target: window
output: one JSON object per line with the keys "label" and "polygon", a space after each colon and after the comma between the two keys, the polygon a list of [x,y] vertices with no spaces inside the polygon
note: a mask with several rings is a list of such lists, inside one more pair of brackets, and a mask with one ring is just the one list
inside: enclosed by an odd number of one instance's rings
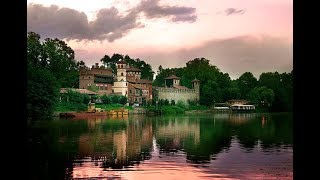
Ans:
{"label": "window", "polygon": [[126,85],[127,87],[127,82]]}
{"label": "window", "polygon": [[121,73],[121,76],[123,76],[123,73]]}
{"label": "window", "polygon": [[123,65],[121,65],[121,68],[123,68]]}
{"label": "window", "polygon": [[129,94],[132,94],[132,90],[128,91],[131,93]]}

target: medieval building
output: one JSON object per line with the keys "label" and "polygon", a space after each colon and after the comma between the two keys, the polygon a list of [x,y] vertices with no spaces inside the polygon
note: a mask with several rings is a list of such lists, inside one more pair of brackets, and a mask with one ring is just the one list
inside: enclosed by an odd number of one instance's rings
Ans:
{"label": "medieval building", "polygon": [[131,67],[125,61],[121,60],[116,63],[117,72],[116,76],[113,72],[111,68],[102,66],[99,67],[98,62],[91,68],[82,67],[80,70],[79,81],[79,89],[86,89],[95,84],[99,89],[97,93],[100,95],[122,95],[127,97],[129,105],[135,104],[142,104],[150,102],[152,99],[152,81],[145,79],[141,79],[141,70],[135,67]]}
{"label": "medieval building", "polygon": [[173,75],[166,78],[165,79],[165,87],[156,87],[158,99],[166,100],[167,99],[170,103],[173,99],[174,100],[176,104],[178,101],[182,101],[187,104],[188,100],[193,101],[199,101],[200,97],[200,81],[196,79],[192,80],[192,89],[180,85],[180,78],[174,75]]}

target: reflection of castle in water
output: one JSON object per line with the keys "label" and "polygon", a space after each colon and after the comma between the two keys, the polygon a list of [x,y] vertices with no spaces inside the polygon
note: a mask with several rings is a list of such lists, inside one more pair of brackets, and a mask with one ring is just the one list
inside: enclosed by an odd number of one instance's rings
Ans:
{"label": "reflection of castle in water", "polygon": [[191,121],[189,117],[186,117],[182,118],[170,118],[168,122],[168,123],[163,126],[158,126],[156,134],[156,136],[163,137],[174,137],[173,140],[173,145],[175,146],[179,146],[183,140],[183,139],[188,138],[193,138],[194,142],[194,144],[195,144],[199,143],[200,139],[200,129],[199,122],[197,121]]}
{"label": "reflection of castle in water", "polygon": [[95,120],[87,120],[90,133],[82,134],[79,138],[79,146],[78,157],[79,161],[83,160],[86,157],[90,157],[92,161],[102,162],[101,166],[104,168],[121,168],[132,165],[150,157],[150,152],[152,145],[152,127],[150,122],[135,121],[121,120],[105,120],[97,119]]}

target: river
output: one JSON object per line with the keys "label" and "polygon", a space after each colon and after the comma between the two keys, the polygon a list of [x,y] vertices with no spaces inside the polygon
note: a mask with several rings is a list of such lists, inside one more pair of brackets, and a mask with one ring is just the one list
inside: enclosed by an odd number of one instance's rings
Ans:
{"label": "river", "polygon": [[79,119],[54,119],[33,124],[28,129],[28,176],[32,179],[149,179],[153,180],[184,179],[293,179],[293,152],[292,113],[217,113],[209,115],[149,116],[137,115],[118,117]]}

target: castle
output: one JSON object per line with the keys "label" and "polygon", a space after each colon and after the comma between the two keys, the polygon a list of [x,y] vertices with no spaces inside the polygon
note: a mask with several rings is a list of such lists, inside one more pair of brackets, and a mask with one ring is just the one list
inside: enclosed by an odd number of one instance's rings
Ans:
{"label": "castle", "polygon": [[152,98],[152,82],[147,79],[141,79],[141,70],[135,67],[131,67],[125,61],[121,60],[116,63],[117,73],[118,74],[114,75],[113,70],[108,67],[100,66],[97,62],[92,68],[82,67],[80,68],[79,81],[79,89],[86,89],[94,85],[98,88],[98,95],[122,95],[127,97],[129,105],[136,103],[141,104],[148,103]]}
{"label": "castle", "polygon": [[192,80],[192,89],[180,85],[180,78],[174,75],[165,78],[165,87],[157,87],[158,99],[166,100],[166,99],[170,101],[174,100],[176,104],[179,101],[183,101],[184,103],[188,103],[188,100],[195,101],[199,101],[200,97],[200,81],[197,79]]}

